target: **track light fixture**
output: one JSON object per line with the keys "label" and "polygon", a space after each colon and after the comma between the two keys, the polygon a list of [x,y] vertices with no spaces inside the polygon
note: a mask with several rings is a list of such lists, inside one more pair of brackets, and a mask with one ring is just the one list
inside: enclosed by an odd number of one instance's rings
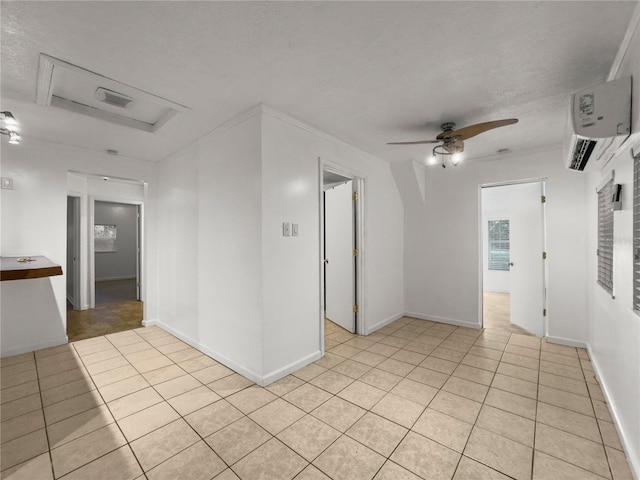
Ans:
{"label": "track light fixture", "polygon": [[15,118],[11,112],[7,111],[2,111],[0,114],[0,118],[1,124],[0,129],[0,133],[4,135],[9,135],[9,144],[19,144],[21,139],[21,138],[17,130],[17,122]]}

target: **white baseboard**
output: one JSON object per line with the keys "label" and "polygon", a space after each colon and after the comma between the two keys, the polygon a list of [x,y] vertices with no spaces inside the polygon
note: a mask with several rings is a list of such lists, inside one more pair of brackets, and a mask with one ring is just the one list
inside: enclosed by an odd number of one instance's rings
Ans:
{"label": "white baseboard", "polygon": [[562,337],[548,336],[547,335],[546,340],[550,343],[558,344],[568,346],[580,348],[587,348],[587,343],[583,341],[576,340]]}
{"label": "white baseboard", "polygon": [[617,432],[624,450],[625,455],[628,461],[632,476],[636,480],[640,480],[640,454],[631,455],[630,443],[627,435],[619,416],[615,403],[613,402],[606,383],[601,375],[599,366],[590,346],[587,344],[586,346],[595,374],[597,380],[601,388],[607,406]]}
{"label": "white baseboard", "polygon": [[71,295],[68,292],[66,296],[67,302],[68,302],[75,308],[75,301]]}
{"label": "white baseboard", "polygon": [[218,353],[203,345],[199,342],[185,335],[168,325],[158,320],[148,320],[143,322],[143,327],[156,325],[170,333],[186,343],[197,349],[231,369],[259,385],[263,382],[263,377],[256,372]]}
{"label": "white baseboard", "polygon": [[404,312],[399,313],[389,317],[368,327],[366,331],[365,335],[368,335],[385,326],[405,316]]}
{"label": "white baseboard", "polygon": [[319,350],[284,367],[268,374],[263,376],[261,383],[255,382],[262,386],[266,386],[307,365],[321,358],[323,353]]}
{"label": "white baseboard", "polygon": [[197,345],[191,345],[199,350],[219,362],[223,364],[237,373],[253,381],[258,385],[263,386],[263,377],[256,372],[244,366],[239,364],[225,356],[220,354],[201,344],[197,343]]}
{"label": "white baseboard", "polygon": [[262,375],[244,366],[213,350],[193,339],[158,320],[144,320],[142,323],[143,327],[158,326],[195,348],[243,376],[251,380],[260,386],[265,386],[321,358],[323,353],[319,350],[282,368],[265,375]]}
{"label": "white baseboard", "polygon": [[97,282],[106,281],[125,280],[134,279],[136,278],[135,274],[134,276],[124,276],[114,277],[100,278],[96,278],[95,281]]}
{"label": "white baseboard", "polygon": [[475,329],[480,329],[481,325],[477,323],[462,320],[454,319],[432,315],[426,315],[418,313],[412,312],[405,312],[403,316],[411,317],[419,319],[426,320],[458,326]]}
{"label": "white baseboard", "polygon": [[37,344],[29,345],[21,347],[9,349],[3,349],[0,355],[3,358],[21,354],[34,351],[66,344],[68,343],[68,338],[66,335],[57,339]]}

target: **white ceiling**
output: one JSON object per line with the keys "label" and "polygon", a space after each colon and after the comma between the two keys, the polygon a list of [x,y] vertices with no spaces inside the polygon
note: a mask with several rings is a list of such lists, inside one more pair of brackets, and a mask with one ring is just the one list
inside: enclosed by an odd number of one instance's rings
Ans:
{"label": "white ceiling", "polygon": [[[20,123],[22,135],[101,151],[115,149],[125,156],[158,161],[183,148],[233,116],[262,102],[388,161],[424,158],[431,146],[386,146],[385,142],[435,138],[441,123],[453,120],[458,126],[516,116],[520,123],[483,134],[466,142],[466,158],[482,158],[506,147],[515,152],[562,143],[569,93],[605,80],[637,1],[355,2],[127,2],[4,2],[1,7],[1,84],[2,110],[11,110]],[[49,55],[190,108],[154,134],[132,129],[64,110],[34,104],[40,52]]]}

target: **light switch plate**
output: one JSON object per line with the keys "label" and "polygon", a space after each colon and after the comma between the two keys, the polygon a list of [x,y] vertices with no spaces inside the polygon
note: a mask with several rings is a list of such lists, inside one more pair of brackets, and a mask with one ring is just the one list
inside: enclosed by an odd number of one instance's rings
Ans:
{"label": "light switch plate", "polygon": [[290,223],[288,222],[283,222],[282,226],[283,230],[283,236],[290,236]]}
{"label": "light switch plate", "polygon": [[8,177],[2,177],[1,180],[1,188],[4,189],[13,189],[13,179]]}
{"label": "light switch plate", "polygon": [[292,223],[292,236],[298,237],[298,224],[296,223]]}

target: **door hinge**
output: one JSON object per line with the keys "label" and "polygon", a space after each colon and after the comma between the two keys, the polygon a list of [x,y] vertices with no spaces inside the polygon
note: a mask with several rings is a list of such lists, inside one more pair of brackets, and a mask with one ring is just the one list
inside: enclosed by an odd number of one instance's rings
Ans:
{"label": "door hinge", "polygon": [[358,311],[358,306],[354,304],[353,307],[353,313],[357,313]]}
{"label": "door hinge", "polygon": [[353,201],[357,201],[359,197],[358,198],[358,194],[357,192],[353,192],[352,197]]}
{"label": "door hinge", "polygon": [[543,308],[543,317],[546,317],[547,313],[546,307],[544,310]]}
{"label": "door hinge", "polygon": [[359,255],[359,250],[357,249],[353,249],[353,256],[356,257]]}
{"label": "door hinge", "polygon": [[545,260],[547,259],[547,252],[542,252],[542,259]]}
{"label": "door hinge", "polygon": [[541,203],[546,203],[546,196],[542,195],[541,198]]}

